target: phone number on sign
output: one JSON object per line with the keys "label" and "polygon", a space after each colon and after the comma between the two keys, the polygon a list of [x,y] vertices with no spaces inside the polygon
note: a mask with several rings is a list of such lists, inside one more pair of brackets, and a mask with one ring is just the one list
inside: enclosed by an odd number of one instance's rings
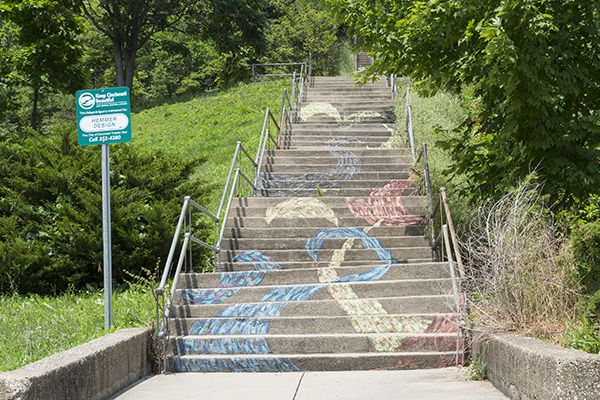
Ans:
{"label": "phone number on sign", "polygon": [[97,136],[89,138],[89,142],[100,142],[113,141],[120,140],[122,136],[120,135],[112,135],[110,136]]}

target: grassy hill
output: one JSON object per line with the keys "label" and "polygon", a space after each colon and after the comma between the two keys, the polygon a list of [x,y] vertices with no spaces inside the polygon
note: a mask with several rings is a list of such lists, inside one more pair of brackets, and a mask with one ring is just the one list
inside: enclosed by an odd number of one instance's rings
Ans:
{"label": "grassy hill", "polygon": [[180,98],[170,103],[143,110],[132,115],[133,144],[143,149],[167,149],[181,154],[186,157],[200,157],[206,160],[193,176],[200,183],[208,183],[212,190],[208,204],[202,204],[211,211],[216,212],[237,141],[241,141],[253,157],[256,153],[266,108],[269,107],[276,116],[279,112],[284,88],[291,89],[291,80],[281,80],[270,83],[249,85],[244,84],[225,90],[220,90],[188,98]]}

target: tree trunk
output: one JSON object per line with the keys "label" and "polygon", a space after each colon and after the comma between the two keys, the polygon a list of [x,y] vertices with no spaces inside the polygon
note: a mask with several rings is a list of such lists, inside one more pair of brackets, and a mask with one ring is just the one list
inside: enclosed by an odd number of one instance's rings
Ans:
{"label": "tree trunk", "polygon": [[133,81],[135,68],[136,50],[126,50],[125,53],[125,85],[129,87],[131,93],[133,93]]}
{"label": "tree trunk", "polygon": [[[114,52],[115,67],[116,77],[116,83],[118,87],[125,86],[126,84],[124,67],[123,58],[122,44],[117,40],[113,40]],[[131,86],[130,89],[131,91]]]}

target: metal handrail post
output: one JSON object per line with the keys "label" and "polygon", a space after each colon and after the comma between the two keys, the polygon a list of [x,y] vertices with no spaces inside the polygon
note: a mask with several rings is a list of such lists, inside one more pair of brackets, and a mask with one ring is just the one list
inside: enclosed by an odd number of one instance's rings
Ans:
{"label": "metal handrail post", "polygon": [[259,176],[262,165],[264,154],[264,148],[266,148],[268,137],[267,137],[269,112],[270,111],[268,107],[265,114],[265,117],[261,134],[261,138],[259,142],[259,146],[257,150],[257,154],[255,160],[257,164],[254,182],[254,186],[257,187],[258,183]]}
{"label": "metal handrail post", "polygon": [[281,136],[283,126],[285,110],[285,100],[287,96],[287,89],[284,89],[283,94],[282,103],[281,107],[279,123],[279,127],[277,135],[277,146],[280,147],[281,140],[280,136]]}
{"label": "metal handrail post", "polygon": [[[424,175],[427,194],[428,199],[429,211],[430,215],[433,211],[433,204],[431,187],[429,167],[428,160],[427,147],[426,143],[422,143],[422,151],[424,162]],[[434,234],[434,230],[433,221],[430,216],[429,222],[432,238],[433,240]]]}
{"label": "metal handrail post", "polygon": [[456,257],[461,279],[463,279],[465,275],[464,266],[463,268],[462,259],[454,226],[450,212],[449,206],[446,195],[446,190],[443,186],[440,190],[440,194],[445,211],[446,217],[450,232]]}
{"label": "metal handrail post", "polygon": [[165,264],[165,267],[161,281],[157,290],[157,294],[161,294],[163,289],[166,284],[170,270],[170,266],[172,262],[176,246],[178,241],[182,226],[184,222],[185,218],[185,214],[188,207],[189,206],[190,196],[186,196],[184,199],[184,203],[180,215],[169,253],[167,260]]}
{"label": "metal handrail post", "polygon": [[236,149],[233,157],[226,183],[220,203],[217,214],[220,217],[224,203],[224,202],[229,185],[232,173],[233,173],[235,161],[238,155],[240,146],[241,146],[241,142],[239,140],[236,145]]}
{"label": "metal handrail post", "polygon": [[411,151],[413,159],[413,163],[415,162],[416,158],[414,142],[413,129],[412,124],[411,107],[409,104],[407,107],[407,128],[411,149]]}
{"label": "metal handrail post", "polygon": [[234,191],[233,188],[235,188],[237,184],[239,177],[240,172],[239,167],[236,171],[233,182],[232,189],[230,193],[230,194],[227,207],[225,210],[225,215],[223,219],[224,222],[219,236],[219,240],[217,248],[221,249],[221,242],[223,238],[224,230],[230,209],[233,198]]}

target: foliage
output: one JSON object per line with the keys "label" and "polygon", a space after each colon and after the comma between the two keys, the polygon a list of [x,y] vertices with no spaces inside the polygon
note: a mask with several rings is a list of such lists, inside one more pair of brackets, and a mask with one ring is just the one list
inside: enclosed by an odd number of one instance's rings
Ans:
{"label": "foliage", "polygon": [[[31,116],[31,126],[37,130],[37,113],[40,90],[46,88],[68,92],[73,92],[83,85],[85,75],[79,63],[83,50],[78,35],[82,33],[83,28],[76,14],[76,6],[70,1],[34,0],[6,0],[0,7],[0,19],[14,24],[16,28],[13,33],[13,47],[9,47],[12,71],[1,71],[3,76],[16,74],[20,80],[33,89],[33,104]],[[5,49],[1,54],[5,62],[9,56]]]}
{"label": "foliage", "polygon": [[[0,143],[0,266],[0,292],[22,292],[49,293],[65,291],[70,286],[79,288],[87,284],[99,285],[102,279],[101,159],[98,146],[79,146],[76,142],[77,135],[70,125],[58,125],[51,136],[46,138],[32,132],[25,138],[13,134]],[[114,146],[111,156],[111,192],[113,275],[117,282],[124,279],[124,269],[137,274],[142,268],[153,264],[167,253],[172,233],[172,226],[177,219],[183,195],[194,195],[200,199],[204,190],[201,185],[190,183],[189,178],[200,159],[183,160],[173,154],[158,151],[143,153],[138,152],[130,145]]]}
{"label": "foliage", "polygon": [[245,1],[239,0],[232,1],[216,0],[211,1],[167,0],[143,0],[134,2],[103,0],[97,2],[86,0],[78,0],[88,19],[113,45],[116,80],[117,86],[127,86],[133,90],[138,52],[146,46],[149,41],[159,33],[172,29],[184,31],[190,40],[211,39],[219,51],[228,55],[229,62],[234,65],[240,62],[240,54],[248,53],[248,49],[260,50],[262,46],[262,27],[264,20],[261,10],[262,0]]}
{"label": "foliage", "polygon": [[469,179],[471,192],[485,197],[499,195],[516,181],[536,168],[545,180],[544,192],[550,194],[549,201],[558,208],[574,198],[583,198],[600,189],[599,163],[600,127],[598,119],[600,104],[600,65],[596,60],[600,47],[600,9],[596,1],[556,0],[512,0],[499,3],[467,0],[430,0],[418,2],[399,0],[328,0],[330,5],[349,27],[350,31],[363,39],[363,47],[375,55],[376,65],[367,72],[367,78],[394,72],[414,77],[431,93],[439,89],[458,90],[466,84],[471,85],[475,96],[480,98],[481,106],[474,117],[466,119],[461,128],[461,137],[447,142],[458,171],[464,172]]}
{"label": "foliage", "polygon": [[219,54],[211,42],[193,38],[180,32],[160,32],[155,35],[152,45],[140,50],[137,66],[137,81],[139,85],[135,91],[138,98],[143,96],[149,99],[154,99],[201,92],[212,88],[225,79],[225,57]]}
{"label": "foliage", "polygon": [[587,293],[592,294],[600,289],[600,222],[599,220],[589,223],[583,224],[575,229],[571,234],[573,255],[577,265],[577,277],[581,282]]}
{"label": "foliage", "polygon": [[97,290],[77,292],[70,290],[58,296],[23,295],[11,294],[0,296],[0,346],[3,350],[0,356],[0,371],[9,371],[56,353],[86,342],[122,328],[152,326],[155,315],[154,301],[150,289],[131,286],[115,289],[113,296],[113,328],[109,331],[104,331],[103,308],[103,292]]}
{"label": "foliage", "polygon": [[600,353],[600,325],[598,321],[581,316],[579,323],[572,324],[567,327],[563,344],[569,348],[580,350],[590,353],[596,354]]}
{"label": "foliage", "polygon": [[274,63],[307,62],[310,54],[312,54],[312,69],[313,75],[333,75],[336,71],[336,64],[335,52],[337,41],[337,24],[329,13],[316,5],[313,0],[274,0],[270,2],[274,13],[277,17],[273,19],[266,36],[268,44],[268,50],[263,62]]}

